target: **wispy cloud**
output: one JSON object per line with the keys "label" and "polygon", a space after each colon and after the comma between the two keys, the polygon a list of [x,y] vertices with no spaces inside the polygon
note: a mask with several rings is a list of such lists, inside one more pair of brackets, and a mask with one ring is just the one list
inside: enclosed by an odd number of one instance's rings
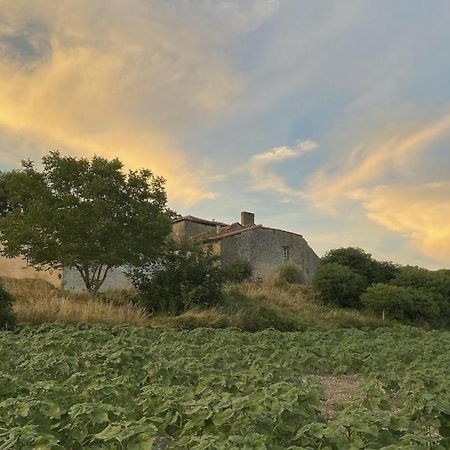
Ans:
{"label": "wispy cloud", "polygon": [[283,146],[274,148],[268,151],[256,154],[251,157],[248,165],[251,178],[252,188],[257,191],[268,191],[278,193],[288,197],[299,197],[304,196],[302,192],[289,186],[284,178],[280,175],[274,172],[272,166],[283,162],[290,159],[295,159],[299,158],[303,155],[316,149],[318,145],[315,141],[309,140],[300,141],[293,147]]}
{"label": "wispy cloud", "polygon": [[361,200],[369,218],[391,230],[398,232],[412,240],[415,245],[427,256],[447,262],[450,260],[450,182],[420,184],[416,186],[381,186],[365,194]]}
{"label": "wispy cloud", "polygon": [[[169,194],[187,204],[214,196],[198,177],[196,164],[191,163],[177,141],[177,135],[192,124],[204,123],[219,117],[232,107],[242,87],[242,79],[231,67],[225,52],[208,38],[212,26],[208,21],[208,15],[217,14],[233,29],[243,30],[255,27],[276,9],[276,2],[269,0],[254,0],[241,7],[238,2],[229,2],[227,11],[209,2],[190,2],[183,11],[183,1],[175,8],[163,1],[105,2],[98,0],[82,0],[75,2],[58,2],[17,0],[13,2],[0,1],[0,125],[16,141],[22,137],[34,140],[41,154],[53,148],[85,155],[94,153],[119,157],[130,167],[148,166],[168,179]],[[18,154],[17,159],[34,155]]]}
{"label": "wispy cloud", "polygon": [[380,184],[380,179],[391,171],[399,170],[414,162],[417,156],[426,150],[432,142],[445,135],[450,133],[450,113],[435,121],[415,128],[404,134],[386,136],[382,139],[378,138],[372,142],[363,142],[356,145],[348,153],[347,159],[341,162],[337,169],[321,169],[314,173],[309,180],[308,195],[310,199],[316,206],[332,212],[343,200],[358,199],[361,193],[367,186]]}
{"label": "wispy cloud", "polygon": [[[361,205],[368,219],[407,239],[426,256],[439,260],[448,261],[450,257],[450,184],[447,180],[437,181],[433,173],[429,173],[430,182],[421,182],[417,179],[413,185],[410,178],[400,176],[404,172],[411,174],[414,170],[407,170],[408,167],[420,168],[420,162],[430,156],[430,147],[433,143],[450,135],[450,113],[432,122],[410,129],[408,133],[390,135],[372,142],[363,142],[356,145],[349,151],[345,160],[333,169],[329,168],[321,169],[312,175],[307,188],[307,197],[311,203],[322,211],[338,215],[340,211],[349,209],[341,207],[345,204]],[[422,179],[427,174],[421,173]]]}

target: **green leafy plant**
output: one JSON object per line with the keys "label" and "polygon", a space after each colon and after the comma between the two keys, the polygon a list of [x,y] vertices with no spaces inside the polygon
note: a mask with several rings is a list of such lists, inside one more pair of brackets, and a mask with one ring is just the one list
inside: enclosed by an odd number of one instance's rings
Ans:
{"label": "green leafy plant", "polygon": [[416,323],[427,322],[433,325],[439,322],[441,311],[440,305],[442,300],[441,296],[427,289],[410,287],[395,286],[378,283],[368,288],[366,292],[362,294],[361,299],[363,304],[370,310],[379,315],[384,314],[388,318],[405,322]]}
{"label": "green leafy plant", "polygon": [[73,326],[56,323],[38,327],[24,326],[14,333],[0,332],[0,449],[151,449],[285,449],[424,449],[441,450],[450,448],[450,380],[448,376],[450,348],[450,333],[446,331],[427,332],[407,326],[370,330],[345,329],[311,330],[285,333],[271,329],[256,333],[245,333],[235,329],[178,331],[122,326],[87,325]]}
{"label": "green leafy plant", "polygon": [[223,297],[222,289],[223,277],[217,257],[209,254],[202,248],[188,241],[184,241],[180,243],[172,243],[170,247],[160,258],[157,262],[134,269],[131,273],[134,285],[140,290],[139,301],[151,312],[162,312],[170,314],[178,314],[191,308],[198,307],[207,307],[219,305]]}
{"label": "green leafy plant", "polygon": [[354,247],[348,247],[346,248],[339,248],[328,251],[321,259],[321,264],[335,263],[347,267],[356,273],[366,278],[369,285],[373,283],[386,283],[395,277],[399,270],[399,267],[394,263],[386,261],[378,261],[373,258],[371,254],[367,253],[363,249]]}
{"label": "green leafy plant", "polygon": [[361,306],[360,299],[361,294],[365,291],[368,285],[366,278],[347,267],[336,263],[326,263],[320,265],[317,270],[313,279],[313,285],[318,292],[323,302],[336,305],[342,307],[350,307],[355,308]]}
{"label": "green leafy plant", "polygon": [[240,259],[236,260],[230,262],[223,267],[224,276],[226,280],[235,283],[239,283],[250,279],[252,275],[252,267],[250,263],[245,260]]}
{"label": "green leafy plant", "polygon": [[291,284],[298,283],[304,283],[304,278],[302,270],[298,265],[292,262],[288,261],[280,266],[277,270],[278,281],[282,283],[287,283]]}

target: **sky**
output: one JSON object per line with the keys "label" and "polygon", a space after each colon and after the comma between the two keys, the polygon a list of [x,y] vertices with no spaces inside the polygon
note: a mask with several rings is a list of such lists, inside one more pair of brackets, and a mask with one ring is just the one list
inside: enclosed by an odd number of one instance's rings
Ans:
{"label": "sky", "polygon": [[170,206],[181,213],[229,222],[238,221],[240,210],[254,211],[257,223],[302,234],[320,256],[329,249],[345,246],[359,246],[380,259],[432,268],[450,267],[450,2],[447,0],[238,0],[0,0],[0,170],[16,168],[24,157],[37,161],[52,149],[70,155],[119,157],[129,169],[145,167],[166,178]]}

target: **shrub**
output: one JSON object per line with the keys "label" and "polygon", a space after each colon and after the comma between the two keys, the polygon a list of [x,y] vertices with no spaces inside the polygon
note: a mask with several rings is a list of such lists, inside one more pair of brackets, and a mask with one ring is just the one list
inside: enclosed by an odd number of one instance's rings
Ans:
{"label": "shrub", "polygon": [[436,271],[432,271],[415,266],[403,266],[398,272],[395,278],[390,283],[396,286],[422,288],[438,293],[450,299],[450,272],[444,270]]}
{"label": "shrub", "polygon": [[362,303],[370,310],[377,314],[382,315],[384,311],[387,318],[406,322],[422,323],[427,322],[432,325],[436,324],[439,320],[440,312],[440,301],[442,297],[437,294],[422,288],[395,286],[378,283],[369,288],[361,297]]}
{"label": "shrub", "polygon": [[292,262],[286,262],[279,267],[277,271],[279,282],[285,282],[291,284],[296,283],[300,283],[304,282],[303,272],[299,266]]}
{"label": "shrub", "polygon": [[336,263],[328,263],[320,265],[315,274],[313,281],[313,285],[319,293],[320,297],[323,302],[337,305],[343,307],[358,307],[361,305],[360,300],[360,295],[364,292],[368,285],[366,277],[354,272],[349,268]]}
{"label": "shrub", "polygon": [[13,311],[12,306],[14,300],[12,295],[4,288],[2,283],[0,281],[0,329],[10,329],[14,328],[16,320],[15,315]]}
{"label": "shrub", "polygon": [[162,312],[170,314],[178,314],[195,307],[208,307],[215,306],[222,301],[222,290],[223,276],[216,257],[204,252],[201,247],[192,244],[187,241],[180,244],[172,244],[157,263],[133,270],[131,274],[134,286],[140,290],[139,301],[149,312]]}
{"label": "shrub", "polygon": [[350,247],[346,248],[339,248],[328,251],[321,259],[321,264],[336,263],[349,268],[360,275],[365,276],[369,284],[381,282],[385,283],[395,277],[399,269],[398,266],[391,262],[385,261],[378,261],[373,259],[371,255],[360,248]]}
{"label": "shrub", "polygon": [[239,259],[231,262],[224,266],[223,269],[224,276],[226,280],[235,283],[239,283],[244,281],[249,280],[252,274],[252,268],[250,263],[245,260]]}

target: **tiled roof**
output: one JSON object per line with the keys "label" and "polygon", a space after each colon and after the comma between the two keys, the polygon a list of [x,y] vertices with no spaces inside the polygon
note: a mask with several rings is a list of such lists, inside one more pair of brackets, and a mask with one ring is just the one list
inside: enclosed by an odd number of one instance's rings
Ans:
{"label": "tiled roof", "polygon": [[195,238],[201,240],[205,242],[209,242],[223,239],[224,238],[240,234],[260,228],[263,228],[262,225],[256,225],[244,226],[240,225],[239,227],[233,227],[234,223],[232,226],[221,229],[216,233],[209,233],[196,236]]}
{"label": "tiled roof", "polygon": [[186,215],[188,216],[181,217],[173,220],[173,223],[178,223],[184,221],[189,221],[202,224],[214,226],[220,225],[218,226],[224,227],[228,226],[228,224],[221,222],[220,222],[213,220],[208,220],[196,217],[191,215]]}

